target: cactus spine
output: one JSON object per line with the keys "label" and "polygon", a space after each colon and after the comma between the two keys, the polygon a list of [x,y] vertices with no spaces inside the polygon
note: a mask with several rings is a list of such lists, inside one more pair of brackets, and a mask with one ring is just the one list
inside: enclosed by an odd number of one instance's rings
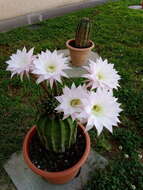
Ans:
{"label": "cactus spine", "polygon": [[86,48],[90,46],[89,41],[90,36],[91,24],[89,18],[83,17],[85,18],[82,18],[77,26],[77,28],[75,38],[75,47],[78,48]]}
{"label": "cactus spine", "polygon": [[37,131],[40,139],[42,143],[48,151],[49,150],[55,152],[65,152],[65,150],[71,147],[71,145],[75,143],[76,141],[77,129],[77,125],[75,121],[72,121],[71,117],[64,120],[58,118],[60,117],[57,117],[53,118],[46,115],[41,115],[38,120],[37,125]]}

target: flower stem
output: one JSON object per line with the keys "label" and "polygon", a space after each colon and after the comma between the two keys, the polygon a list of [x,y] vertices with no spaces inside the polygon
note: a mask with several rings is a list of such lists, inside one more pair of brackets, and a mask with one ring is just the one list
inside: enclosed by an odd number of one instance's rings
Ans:
{"label": "flower stem", "polygon": [[58,87],[56,81],[54,81],[53,86],[53,94],[54,96],[58,96]]}
{"label": "flower stem", "polygon": [[[49,94],[48,89],[46,84],[47,83],[43,82],[41,83],[40,84],[40,85],[46,93],[48,96]],[[36,75],[32,74],[31,75],[32,79],[34,79],[34,82],[37,78]]]}

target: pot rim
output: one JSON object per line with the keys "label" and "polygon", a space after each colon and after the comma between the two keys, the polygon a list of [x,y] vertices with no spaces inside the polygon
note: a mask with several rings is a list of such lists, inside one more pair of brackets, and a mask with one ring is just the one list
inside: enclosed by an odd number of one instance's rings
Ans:
{"label": "pot rim", "polygon": [[91,44],[91,46],[87,48],[77,48],[70,45],[71,42],[76,40],[74,39],[70,39],[66,41],[66,46],[70,49],[76,51],[81,51],[82,52],[93,49],[94,47],[95,46],[93,41],[89,40],[89,41]]}
{"label": "pot rim", "polygon": [[81,128],[84,132],[82,133],[85,135],[86,145],[85,150],[82,156],[78,162],[73,166],[72,167],[62,171],[56,172],[50,172],[39,169],[32,163],[29,157],[29,141],[30,141],[32,136],[35,134],[36,130],[36,126],[34,126],[29,130],[24,139],[23,146],[23,155],[24,159],[27,164],[33,171],[39,175],[43,176],[44,177],[46,175],[50,175],[51,178],[56,176],[65,176],[65,175],[73,172],[80,168],[84,163],[87,159],[88,156],[90,152],[90,138],[88,133],[83,130],[85,130],[84,126],[82,124],[78,123],[79,127],[81,127]]}

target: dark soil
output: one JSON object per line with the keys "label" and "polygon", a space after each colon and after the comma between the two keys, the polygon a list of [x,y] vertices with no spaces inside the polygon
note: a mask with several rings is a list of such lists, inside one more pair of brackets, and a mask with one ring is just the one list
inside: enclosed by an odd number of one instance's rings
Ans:
{"label": "dark soil", "polygon": [[90,43],[90,40],[87,47],[81,47],[83,48],[79,47],[76,47],[75,42],[75,40],[73,40],[68,44],[71,46],[75,48],[83,49],[84,48],[88,48],[92,46],[92,43]]}
{"label": "dark soil", "polygon": [[51,152],[45,149],[41,143],[38,137],[37,133],[32,137],[30,145],[30,155],[29,155],[32,162],[36,167],[45,171],[53,172],[54,171],[62,171],[71,167],[77,163],[79,161],[83,154],[85,149],[85,138],[84,138],[82,130],[79,128],[78,129],[77,136],[77,140],[75,144],[69,149],[65,152],[63,153],[59,153]]}

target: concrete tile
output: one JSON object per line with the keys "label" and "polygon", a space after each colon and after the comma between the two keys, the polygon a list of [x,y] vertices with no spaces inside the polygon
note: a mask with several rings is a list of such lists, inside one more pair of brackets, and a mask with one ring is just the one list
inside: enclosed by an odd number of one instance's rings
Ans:
{"label": "concrete tile", "polygon": [[133,5],[128,7],[131,9],[138,9],[136,10],[140,9],[138,10],[143,10],[141,5]]}
{"label": "concrete tile", "polygon": [[[70,69],[66,70],[67,75],[70,77],[82,77],[80,76],[87,73],[85,69],[81,67],[72,66],[71,64],[69,65],[73,68],[69,70]],[[90,59],[95,61],[98,57],[99,59],[99,55],[95,52],[91,52],[89,56],[89,60]],[[64,53],[65,56],[69,56],[69,50],[65,49],[63,50],[58,50],[58,53]],[[88,61],[85,65],[87,66],[89,64]]]}
{"label": "concrete tile", "polygon": [[56,185],[48,183],[47,181],[42,178],[31,171],[26,164],[23,159],[22,153],[16,154],[18,153],[14,153],[8,161],[4,166],[5,169],[8,174],[12,180],[18,190],[81,190],[86,183],[89,178],[89,177],[92,172],[93,171],[98,168],[105,168],[105,167],[108,163],[108,161],[103,157],[96,152],[92,151],[91,151],[90,155],[87,161],[83,167],[82,168],[79,176],[75,178],[70,182],[66,184],[62,185]]}

